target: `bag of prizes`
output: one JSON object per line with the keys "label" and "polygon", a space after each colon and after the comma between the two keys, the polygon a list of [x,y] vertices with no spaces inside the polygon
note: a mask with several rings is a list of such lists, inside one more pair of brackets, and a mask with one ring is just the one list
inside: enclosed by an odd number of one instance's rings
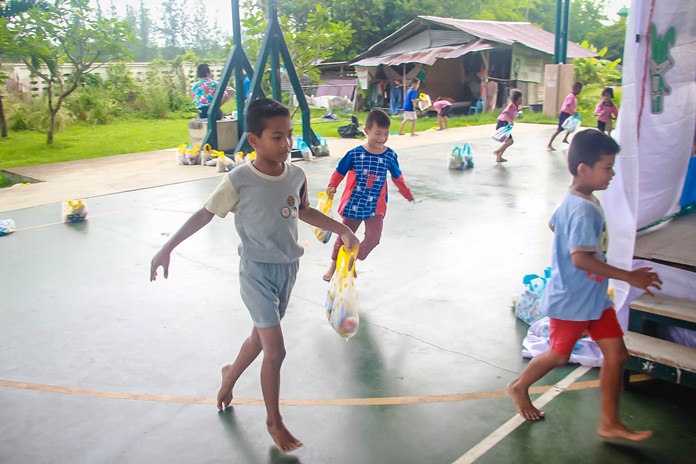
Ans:
{"label": "bag of prizes", "polygon": [[492,137],[495,140],[499,142],[503,142],[509,138],[511,134],[512,128],[512,127],[509,123],[505,126],[500,128],[495,131]]}
{"label": "bag of prizes", "polygon": [[[332,207],[333,197],[329,196],[326,192],[323,191],[318,193],[319,200],[316,209],[329,217],[332,217]],[[311,228],[315,236],[318,240],[324,244],[328,243],[331,238],[333,232],[326,230],[313,226]]]}
{"label": "bag of prizes", "polygon": [[76,223],[86,221],[88,213],[86,201],[82,199],[76,200],[70,200],[62,203],[62,221],[65,223]]}
{"label": "bag of prizes", "polygon": [[12,219],[0,219],[0,236],[6,235],[12,233],[16,230],[16,226],[14,220]]}
{"label": "bag of prizes", "polygon": [[333,329],[343,338],[347,341],[357,332],[359,324],[359,313],[354,274],[358,250],[347,251],[343,245],[339,251],[336,262],[336,270],[330,282],[325,305],[327,318]]}
{"label": "bag of prizes", "polygon": [[540,307],[541,298],[551,274],[551,267],[544,269],[543,277],[536,274],[531,274],[523,276],[523,284],[526,288],[514,304],[514,313],[517,318],[530,325],[545,316]]}
{"label": "bag of prizes", "polygon": [[449,169],[462,170],[473,168],[474,164],[473,161],[473,156],[470,145],[466,142],[462,147],[456,146],[451,150],[449,158]]}
{"label": "bag of prizes", "polygon": [[563,122],[562,127],[562,128],[566,130],[570,133],[574,132],[581,124],[581,116],[579,114],[569,117]]}
{"label": "bag of prizes", "polygon": [[183,144],[178,146],[177,159],[178,164],[183,165],[191,165],[200,164],[200,143],[193,146],[194,147]]}

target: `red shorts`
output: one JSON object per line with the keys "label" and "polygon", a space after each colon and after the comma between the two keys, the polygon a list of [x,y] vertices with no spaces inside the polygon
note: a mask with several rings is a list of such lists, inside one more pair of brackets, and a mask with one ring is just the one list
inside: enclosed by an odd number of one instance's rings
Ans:
{"label": "red shorts", "polygon": [[623,336],[623,332],[616,316],[616,312],[612,306],[603,311],[600,319],[588,321],[572,321],[550,318],[550,340],[551,350],[557,354],[565,356],[570,355],[576,342],[581,338],[586,330],[593,340],[597,340],[607,338],[619,338]]}

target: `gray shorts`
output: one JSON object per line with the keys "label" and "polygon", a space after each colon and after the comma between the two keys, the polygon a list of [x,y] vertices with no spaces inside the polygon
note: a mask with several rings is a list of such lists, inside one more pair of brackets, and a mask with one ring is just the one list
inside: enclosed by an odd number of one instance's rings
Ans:
{"label": "gray shorts", "polygon": [[299,260],[292,263],[261,263],[240,259],[240,291],[242,299],[252,318],[255,328],[265,328],[278,326],[285,313],[299,267]]}

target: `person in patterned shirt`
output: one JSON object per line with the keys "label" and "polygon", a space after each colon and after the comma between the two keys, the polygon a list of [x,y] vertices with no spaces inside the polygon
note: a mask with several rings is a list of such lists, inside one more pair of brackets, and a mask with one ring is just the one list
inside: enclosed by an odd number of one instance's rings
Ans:
{"label": "person in patterned shirt", "polygon": [[[206,119],[208,116],[208,111],[213,99],[215,92],[219,85],[216,81],[212,79],[212,74],[209,65],[204,63],[199,65],[197,69],[197,75],[199,80],[194,83],[191,88],[191,95],[196,106],[199,112],[199,119]],[[221,105],[225,103],[230,97],[226,88],[222,98]],[[222,119],[222,111],[218,109],[216,116],[217,121]]]}
{"label": "person in patterned shirt", "polygon": [[[387,171],[391,174],[392,180],[401,194],[410,202],[414,202],[414,198],[402,175],[396,152],[385,145],[388,140],[391,120],[383,110],[375,109],[368,114],[365,125],[366,143],[350,150],[339,162],[331,177],[326,191],[329,196],[333,197],[339,184],[346,177],[346,186],[340,201],[338,212],[343,219],[343,223],[353,231],[357,230],[361,223],[365,221],[365,235],[358,252],[358,259],[363,261],[380,242],[388,197],[387,192]],[[343,241],[339,236],[334,246],[330,268],[322,278],[328,282],[335,272],[337,255]]]}

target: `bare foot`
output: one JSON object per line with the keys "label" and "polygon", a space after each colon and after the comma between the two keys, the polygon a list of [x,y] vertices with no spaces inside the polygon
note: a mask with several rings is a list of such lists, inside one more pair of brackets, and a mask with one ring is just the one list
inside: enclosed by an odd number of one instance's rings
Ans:
{"label": "bare foot", "polygon": [[509,161],[508,160],[504,158],[503,158],[500,156],[498,156],[496,160],[496,162],[500,163],[505,162]]}
{"label": "bare foot", "polygon": [[529,396],[528,391],[520,391],[517,384],[518,380],[516,380],[508,384],[507,391],[513,402],[518,412],[525,420],[532,421],[537,421],[544,418],[545,414],[534,407]]}
{"label": "bare foot", "polygon": [[555,151],[555,149],[552,145],[548,144],[550,145],[547,145],[546,149],[548,150],[546,151]]}
{"label": "bare foot", "polygon": [[409,135],[413,136],[417,136],[420,134],[412,133]]}
{"label": "bare foot", "polygon": [[232,365],[228,364],[222,368],[222,383],[219,391],[217,397],[217,405],[218,409],[222,411],[228,407],[229,407],[233,398],[233,389],[235,381],[231,376]]}
{"label": "bare foot", "polygon": [[302,446],[302,442],[293,436],[282,422],[278,425],[267,425],[267,429],[277,447],[281,452],[285,453],[293,451]]}
{"label": "bare foot", "polygon": [[597,433],[603,438],[608,440],[613,439],[625,439],[631,441],[643,441],[652,437],[654,432],[650,430],[640,431],[636,431],[629,429],[619,422],[617,425],[600,425],[597,430]]}
{"label": "bare foot", "polygon": [[400,136],[405,134],[400,132],[397,134],[400,135]]}
{"label": "bare foot", "polygon": [[565,138],[562,142],[566,144],[569,144],[569,141],[566,139]]}
{"label": "bare foot", "polygon": [[322,278],[324,281],[329,282],[334,274],[336,270],[336,262],[332,260],[332,263],[327,271]]}

